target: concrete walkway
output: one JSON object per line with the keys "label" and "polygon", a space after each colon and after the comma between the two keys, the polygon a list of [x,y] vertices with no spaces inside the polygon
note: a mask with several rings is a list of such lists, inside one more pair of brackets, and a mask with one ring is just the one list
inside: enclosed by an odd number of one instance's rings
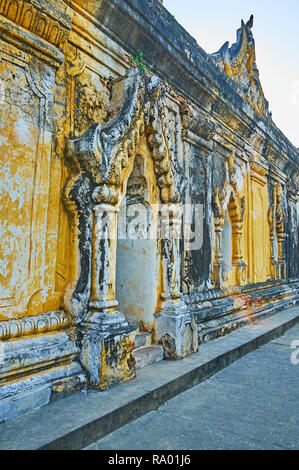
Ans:
{"label": "concrete walkway", "polygon": [[[290,347],[293,341],[299,341],[299,323],[283,336],[240,359],[205,382],[198,385],[170,400],[164,405],[110,434],[86,449],[96,450],[135,450],[144,449],[163,450],[226,449],[299,449],[299,366],[291,363],[291,354],[296,358],[296,351]],[[299,345],[297,359],[299,359]]]}

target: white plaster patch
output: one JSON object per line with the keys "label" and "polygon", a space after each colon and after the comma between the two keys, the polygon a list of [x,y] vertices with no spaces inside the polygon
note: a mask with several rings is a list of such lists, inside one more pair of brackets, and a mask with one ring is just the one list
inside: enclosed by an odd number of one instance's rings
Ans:
{"label": "white plaster patch", "polygon": [[32,135],[27,123],[22,119],[18,119],[15,123],[15,129],[16,135],[19,141],[23,144],[30,146],[32,143]]}
{"label": "white plaster patch", "polygon": [[244,180],[242,172],[240,168],[238,167],[237,167],[235,175],[235,178],[237,183],[238,191],[241,191],[243,187],[244,183]]}
{"label": "white plaster patch", "polygon": [[0,298],[8,298],[12,296],[22,280],[26,278],[28,269],[29,243],[30,245],[29,234],[23,227],[19,227],[7,223],[7,221],[0,221],[0,233],[4,235],[1,236],[0,253],[1,262],[0,267],[0,280],[3,281],[8,281],[9,285],[5,287],[2,282],[0,282]]}
{"label": "white plaster patch", "polygon": [[0,135],[0,146],[5,145],[5,146],[9,146],[10,144],[8,138],[2,135]]}
{"label": "white plaster patch", "polygon": [[232,190],[231,187],[229,187],[227,192],[225,200],[223,204],[223,208],[225,212],[226,211],[228,206]]}
{"label": "white plaster patch", "polygon": [[119,302],[119,308],[121,312],[125,314],[127,318],[134,320],[138,319],[148,322],[152,322],[157,300],[157,271],[158,267],[156,261],[156,243],[152,240],[135,239],[135,240],[128,239],[126,240],[118,240],[117,249],[116,280],[116,297]]}
{"label": "white plaster patch", "polygon": [[28,187],[26,187],[24,176],[24,167],[19,167],[12,175],[12,169],[10,163],[8,163],[1,169],[0,182],[0,200],[8,196],[12,202],[18,201],[18,211],[22,208],[25,202],[26,195],[28,195]]}

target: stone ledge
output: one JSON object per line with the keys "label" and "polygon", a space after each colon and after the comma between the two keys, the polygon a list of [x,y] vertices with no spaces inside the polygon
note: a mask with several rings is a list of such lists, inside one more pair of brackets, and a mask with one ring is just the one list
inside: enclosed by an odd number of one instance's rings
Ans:
{"label": "stone ledge", "polygon": [[[85,394],[79,393],[46,406],[39,410],[0,425],[0,449],[41,449],[45,450],[64,449],[81,449],[119,428],[158,407],[171,398],[200,383],[255,349],[280,336],[299,321],[299,307],[279,314],[256,325],[244,328],[214,341],[200,346],[199,352],[179,361],[161,361],[153,366],[149,366],[139,371],[138,378],[118,386],[106,392],[89,392]],[[30,429],[30,433],[24,433],[25,429]]]}

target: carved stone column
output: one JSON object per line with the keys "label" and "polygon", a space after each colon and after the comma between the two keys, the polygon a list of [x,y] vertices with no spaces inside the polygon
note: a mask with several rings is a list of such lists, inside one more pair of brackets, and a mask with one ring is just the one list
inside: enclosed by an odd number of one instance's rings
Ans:
{"label": "carved stone column", "polygon": [[161,241],[162,249],[163,283],[163,289],[162,298],[166,300],[175,300],[180,298],[181,294],[179,291],[180,278],[179,274],[180,270],[180,265],[179,261],[180,257],[180,245],[182,221],[181,216],[181,208],[177,205],[167,205],[162,207],[161,220],[161,233],[162,237]]}
{"label": "carved stone column", "polygon": [[287,278],[294,278],[298,277],[298,270],[299,266],[298,261],[299,254],[298,225],[299,221],[298,217],[297,212],[298,196],[299,196],[298,189],[299,186],[291,181],[289,181],[286,186],[287,191],[286,195],[287,203],[287,215],[288,213],[287,221],[288,241],[286,245],[287,263]]}
{"label": "carved stone column", "polygon": [[222,233],[224,221],[224,219],[222,219],[220,224],[215,225],[216,248],[216,261],[214,265],[216,286],[219,288],[223,288],[224,268],[224,261],[222,247]]}
{"label": "carved stone column", "polygon": [[224,222],[224,218],[223,201],[226,195],[228,185],[226,185],[223,191],[223,194],[219,194],[219,189],[217,186],[215,191],[214,206],[214,216],[215,238],[215,254],[214,273],[215,281],[217,288],[223,288],[224,270],[224,261],[222,247],[222,234]]}
{"label": "carved stone column", "polygon": [[[131,353],[133,348],[137,325],[127,322],[123,314],[117,311],[118,303],[115,298],[115,284],[118,204],[119,200],[122,168],[127,165],[140,136],[144,131],[144,119],[143,112],[145,104],[147,84],[145,78],[138,69],[130,69],[122,82],[125,99],[119,116],[105,126],[94,124],[81,138],[68,140],[67,157],[73,172],[76,176],[71,178],[64,198],[72,200],[67,206],[71,211],[78,206],[78,213],[75,217],[75,237],[78,241],[73,255],[78,258],[76,284],[72,288],[69,305],[76,306],[75,314],[81,349],[80,357],[89,379],[90,386],[102,390],[114,384],[131,379],[135,376],[135,364]],[[88,195],[77,197],[78,193],[84,192],[83,183],[86,179],[89,183],[87,188]],[[72,186],[73,181],[79,182],[76,187]],[[75,202],[79,199],[79,205]]]}
{"label": "carved stone column", "polygon": [[274,279],[278,279],[279,277],[279,273],[278,264],[275,257],[275,237],[276,233],[274,219],[275,221],[275,212],[273,207],[270,207],[268,211],[268,220],[270,231],[270,270],[271,278]]}
{"label": "carved stone column", "polygon": [[198,346],[196,325],[191,316],[187,311],[187,307],[182,298],[180,290],[181,270],[181,234],[182,216],[181,207],[185,186],[184,172],[176,158],[171,146],[164,102],[158,101],[159,106],[155,105],[150,107],[149,114],[149,123],[146,130],[147,132],[148,144],[155,162],[155,170],[160,191],[161,200],[164,205],[161,210],[161,260],[163,291],[160,296],[160,307],[156,317],[156,339],[163,345],[165,358],[178,359],[196,351]]}
{"label": "carved stone column", "polygon": [[[270,228],[271,257],[271,274],[274,279],[282,279],[286,277],[286,257],[285,248],[286,232],[285,227],[286,215],[284,210],[283,199],[281,184],[279,182],[275,187],[273,191],[273,198],[272,205],[268,212],[268,220]],[[277,240],[277,259],[275,259],[275,252],[274,245],[275,235]]]}
{"label": "carved stone column", "polygon": [[121,381],[129,380],[135,376],[131,355],[136,327],[132,324],[127,322],[125,316],[116,310],[118,303],[115,296],[116,253],[117,235],[117,223],[118,209],[111,204],[103,203],[99,204],[95,203],[92,208],[93,218],[92,247],[91,288],[88,314],[80,326],[82,337],[81,361],[88,372],[91,387],[103,389]]}
{"label": "carved stone column", "polygon": [[117,223],[118,209],[111,204],[102,203],[93,206],[94,229],[93,240],[93,252],[92,275],[91,295],[90,308],[97,310],[109,310],[117,306],[118,302],[115,299],[115,265],[116,255],[117,233]]}
{"label": "carved stone column", "polygon": [[244,262],[243,255],[241,247],[241,243],[243,231],[244,211],[244,201],[240,198],[236,197],[236,200],[233,199],[229,206],[231,216],[232,224],[232,263],[236,270],[236,281],[237,285],[244,285],[246,282],[246,265]]}
{"label": "carved stone column", "polygon": [[118,211],[114,205],[110,203],[98,202],[98,187],[94,188],[94,184],[89,176],[84,174],[71,180],[64,191],[68,209],[72,213],[75,243],[74,250],[77,267],[78,277],[69,299],[66,303],[76,320],[77,328],[81,342],[81,351],[80,356],[81,362],[87,372],[90,386],[102,390],[115,383],[133,378],[135,374],[131,354],[135,333],[135,326],[127,322],[124,316],[116,310],[118,303],[115,299],[115,273],[117,230],[117,219]]}
{"label": "carved stone column", "polygon": [[284,252],[284,248],[285,236],[284,234],[278,234],[277,241],[278,239],[278,256],[279,274],[279,278],[282,279],[286,278],[286,260]]}
{"label": "carved stone column", "polygon": [[286,237],[285,230],[285,223],[286,215],[284,211],[282,195],[282,191],[281,184],[276,185],[276,224],[277,234],[278,256],[279,276],[280,280],[286,277],[286,259],[284,246]]}
{"label": "carved stone column", "polygon": [[181,250],[180,250],[182,226],[182,212],[181,207],[177,204],[170,204],[163,207],[161,211],[161,251],[162,263],[163,291],[161,295],[162,306],[157,317],[157,338],[163,344],[165,357],[169,359],[177,359],[183,357],[196,351],[198,346],[196,325],[191,316],[187,311],[187,306],[181,299],[182,295],[180,291],[181,263]]}

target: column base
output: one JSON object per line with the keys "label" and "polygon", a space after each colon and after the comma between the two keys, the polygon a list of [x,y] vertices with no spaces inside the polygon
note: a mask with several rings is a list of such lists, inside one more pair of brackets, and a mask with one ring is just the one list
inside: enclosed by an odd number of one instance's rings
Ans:
{"label": "column base", "polygon": [[213,270],[214,268],[215,277],[215,281],[217,288],[221,288],[223,287],[224,271],[224,263],[220,261],[215,264],[214,265]]}
{"label": "column base", "polygon": [[76,340],[71,330],[66,330],[22,337],[0,342],[0,354],[0,384],[0,422],[12,419],[25,413],[44,406],[52,400],[80,390],[85,386],[87,381],[82,367],[78,359],[79,350],[76,344]]}
{"label": "column base", "polygon": [[279,275],[279,279],[285,279],[286,277],[286,264],[284,263],[279,263],[278,268]]}
{"label": "column base", "polygon": [[132,355],[134,344],[134,339],[137,332],[138,325],[126,322],[125,316],[118,312],[105,313],[107,312],[93,312],[84,323],[80,326],[81,336],[81,349],[80,360],[88,375],[89,386],[94,389],[101,390],[105,390],[115,385],[132,379],[136,376],[135,367],[135,361]]}
{"label": "column base", "polygon": [[246,275],[247,265],[243,262],[238,262],[236,265],[236,282],[238,286],[242,286],[247,284],[247,280]]}
{"label": "column base", "polygon": [[192,316],[188,313],[186,304],[180,300],[175,301],[169,300],[164,303],[160,313],[156,315],[156,328],[157,340],[162,344],[164,351],[164,359],[176,360],[184,357],[196,352],[198,348],[197,331],[196,325]]}

